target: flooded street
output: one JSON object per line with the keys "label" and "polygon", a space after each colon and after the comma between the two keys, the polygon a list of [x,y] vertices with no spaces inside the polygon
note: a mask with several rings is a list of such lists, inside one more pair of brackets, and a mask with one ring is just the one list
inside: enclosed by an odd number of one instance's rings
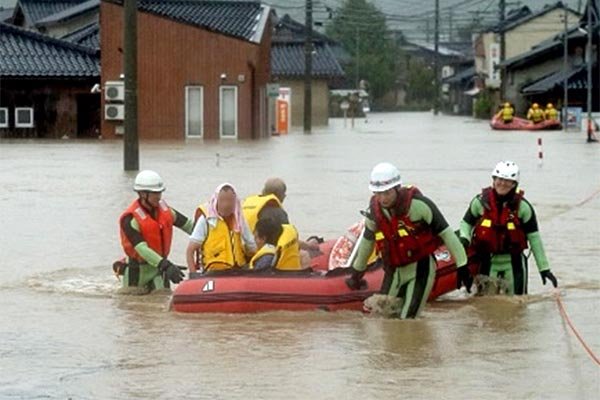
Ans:
{"label": "flooded street", "polygon": [[[530,260],[530,295],[520,298],[472,298],[458,291],[428,306],[417,321],[388,320],[352,312],[271,313],[255,315],[184,315],[167,312],[168,293],[140,297],[117,295],[119,284],[109,267],[121,254],[116,219],[135,197],[131,187],[135,175],[122,172],[122,141],[1,141],[0,146],[0,203],[2,207],[0,298],[3,306],[0,315],[0,399],[168,399],[172,398],[275,399],[398,399],[432,398],[453,399],[597,399],[600,392],[600,371],[561,319],[550,285],[543,287],[532,256]],[[521,185],[537,213],[541,235],[567,311],[589,346],[600,354],[600,145],[585,143],[585,133],[543,132],[492,132],[487,123],[462,117],[433,116],[429,113],[374,114],[351,130],[340,119],[309,136],[300,133],[253,142],[236,141],[171,143],[141,143],[141,168],[159,171],[168,186],[163,199],[187,216],[224,181],[231,182],[243,196],[259,192],[266,177],[281,176],[289,186],[285,206],[302,237],[315,234],[328,238],[337,237],[361,216],[357,212],[367,206],[370,194],[367,187],[369,172],[378,161],[397,163],[405,183],[413,183],[434,200],[455,229],[472,197],[490,182],[490,170],[500,159],[511,159],[521,166]],[[171,260],[184,265],[187,236],[178,230],[174,237]],[[543,137],[544,165],[538,166],[537,138]]]}

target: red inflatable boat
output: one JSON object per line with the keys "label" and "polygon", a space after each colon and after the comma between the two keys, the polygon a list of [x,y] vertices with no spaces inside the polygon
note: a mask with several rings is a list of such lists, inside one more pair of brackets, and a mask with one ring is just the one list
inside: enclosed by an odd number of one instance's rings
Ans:
{"label": "red inflatable boat", "polygon": [[[329,255],[336,240],[321,243],[322,254],[313,259],[312,270],[304,271],[285,271],[265,273],[258,273],[249,271],[231,272],[223,272],[219,274],[204,275],[187,280],[177,286],[171,299],[171,307],[174,311],[193,313],[248,313],[281,310],[293,311],[308,310],[362,310],[364,300],[379,291],[384,275],[383,268],[377,262],[370,266],[364,276],[367,286],[361,290],[350,290],[344,282],[351,271],[347,268],[337,268],[329,271]],[[437,264],[436,279],[429,301],[456,289],[456,267],[447,250],[442,246],[435,253]],[[469,269],[476,274],[478,265],[470,259]]]}
{"label": "red inflatable boat", "polygon": [[512,122],[508,123],[504,123],[500,117],[494,116],[490,123],[492,129],[499,130],[553,130],[562,129],[561,121],[555,120],[545,120],[541,122],[536,124],[526,119],[514,117]]}

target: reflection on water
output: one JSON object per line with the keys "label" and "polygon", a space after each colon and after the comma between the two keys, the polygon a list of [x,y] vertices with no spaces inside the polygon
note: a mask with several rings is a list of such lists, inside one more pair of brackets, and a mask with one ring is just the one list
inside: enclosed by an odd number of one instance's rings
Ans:
{"label": "reflection on water", "polygon": [[[0,170],[2,213],[0,290],[3,311],[0,315],[0,398],[146,399],[151,398],[282,398],[300,399],[377,398],[495,398],[595,399],[600,389],[597,369],[563,324],[549,287],[543,287],[532,258],[530,262],[530,295],[523,297],[472,297],[456,291],[429,305],[418,321],[401,321],[353,312],[270,313],[257,315],[184,315],[168,312],[169,293],[140,296],[120,294],[110,266],[121,254],[116,220],[134,196],[130,188],[135,174],[122,172],[122,142],[62,142],[5,141],[1,143]],[[157,170],[166,182],[165,200],[188,216],[222,181],[231,181],[243,196],[258,192],[268,176],[282,176],[289,187],[285,207],[304,238],[312,234],[335,238],[358,219],[370,196],[366,184],[371,166],[383,160],[398,164],[405,182],[415,184],[437,203],[452,226],[457,226],[471,197],[489,183],[489,169],[500,159],[511,158],[522,167],[522,186],[536,209],[545,246],[568,312],[590,347],[600,352],[600,270],[598,266],[600,197],[597,193],[600,146],[587,147],[576,133],[543,132],[546,156],[543,167],[537,165],[537,135],[519,132],[491,132],[486,124],[467,119],[406,113],[373,115],[368,124],[358,120],[355,130],[343,130],[341,121],[333,121],[331,128],[308,136],[298,134],[252,142],[142,143],[140,166]],[[172,259],[183,263],[187,237],[179,232],[174,237]]]}

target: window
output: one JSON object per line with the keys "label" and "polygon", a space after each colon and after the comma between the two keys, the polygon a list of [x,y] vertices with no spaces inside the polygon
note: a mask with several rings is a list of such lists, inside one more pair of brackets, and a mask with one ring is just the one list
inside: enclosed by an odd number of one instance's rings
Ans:
{"label": "window", "polygon": [[185,86],[185,129],[186,137],[203,137],[203,86]]}
{"label": "window", "polygon": [[8,114],[8,108],[0,108],[0,128],[5,128],[9,127]]}
{"label": "window", "polygon": [[237,138],[238,131],[237,122],[238,117],[237,112],[237,86],[221,86],[220,89],[220,138]]}
{"label": "window", "polygon": [[15,108],[15,127],[20,128],[34,128],[34,123],[33,116],[34,118],[33,108]]}

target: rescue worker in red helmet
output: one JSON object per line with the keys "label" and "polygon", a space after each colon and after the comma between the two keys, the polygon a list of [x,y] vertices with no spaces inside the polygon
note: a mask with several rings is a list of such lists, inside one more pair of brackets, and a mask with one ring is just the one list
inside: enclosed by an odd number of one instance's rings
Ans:
{"label": "rescue worker in red helmet", "polygon": [[460,224],[460,236],[464,246],[473,245],[481,261],[480,274],[492,278],[503,278],[507,283],[508,294],[522,295],[527,293],[528,266],[524,251],[530,246],[544,285],[549,281],[557,288],[557,280],[551,272],[538,229],[538,224],[533,206],[524,198],[523,193],[518,187],[520,172],[518,167],[513,161],[500,161],[492,171],[492,186],[483,189],[471,202]]}
{"label": "rescue worker in red helmet", "polygon": [[187,233],[191,233],[193,226],[193,221],[167,205],[162,196],[165,186],[161,177],[155,171],[145,170],[138,173],[135,179],[134,189],[139,195],[122,214],[119,219],[121,243],[128,258],[126,263],[117,262],[112,266],[115,274],[123,276],[123,287],[138,287],[149,291],[166,288],[170,286],[169,282],[178,283],[184,278],[182,270],[186,268],[175,265],[168,259],[170,251],[174,225]]}
{"label": "rescue worker in red helmet", "polygon": [[352,264],[353,274],[345,281],[349,287],[356,290],[361,289],[364,282],[362,278],[369,258],[375,246],[384,264],[385,274],[380,293],[402,298],[403,302],[399,318],[416,318],[428,299],[435,279],[436,267],[433,252],[444,242],[454,259],[458,268],[457,288],[463,285],[469,290],[472,283],[472,278],[466,265],[467,259],[465,251],[458,238],[434,203],[415,187],[402,185],[401,177],[397,168],[389,163],[380,163],[375,166],[371,172],[369,188],[373,193],[368,210],[365,214],[365,228],[357,251],[357,255]]}

